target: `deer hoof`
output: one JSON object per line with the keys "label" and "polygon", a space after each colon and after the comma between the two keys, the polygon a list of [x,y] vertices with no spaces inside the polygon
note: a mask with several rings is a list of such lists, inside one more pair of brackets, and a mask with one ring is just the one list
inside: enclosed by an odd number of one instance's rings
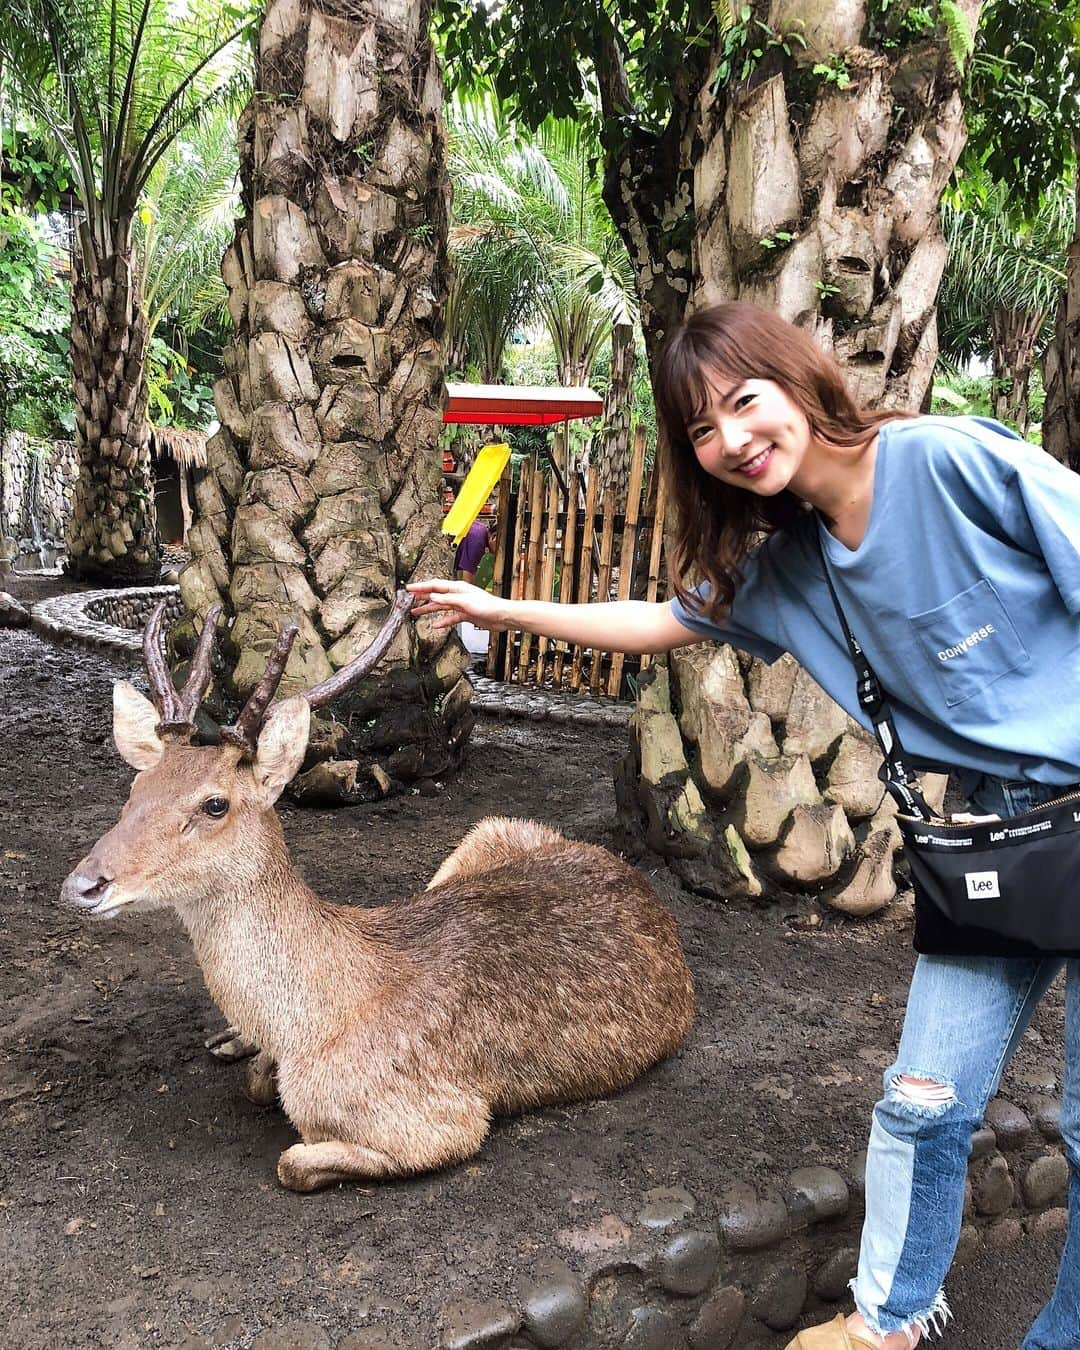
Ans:
{"label": "deer hoof", "polygon": [[245,1070],[242,1082],[242,1091],[245,1097],[254,1104],[260,1106],[271,1106],[277,1101],[276,1065],[268,1052],[263,1051],[258,1053]]}
{"label": "deer hoof", "polygon": [[307,1159],[307,1146],[303,1144],[296,1144],[285,1150],[279,1157],[277,1167],[278,1180],[286,1189],[301,1193],[312,1193],[342,1178],[336,1174],[317,1167],[312,1167]]}
{"label": "deer hoof", "polygon": [[240,1035],[236,1028],[230,1026],[206,1039],[204,1045],[214,1057],[225,1062],[233,1062],[250,1057],[258,1053],[258,1046]]}

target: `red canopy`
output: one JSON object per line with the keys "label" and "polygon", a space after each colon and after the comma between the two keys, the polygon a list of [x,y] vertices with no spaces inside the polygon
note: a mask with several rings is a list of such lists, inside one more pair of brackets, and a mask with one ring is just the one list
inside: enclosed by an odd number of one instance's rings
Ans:
{"label": "red canopy", "polygon": [[444,423],[523,425],[548,425],[571,419],[595,417],[602,414],[603,400],[593,391],[585,387],[523,387],[448,383],[447,388],[449,397],[443,416]]}

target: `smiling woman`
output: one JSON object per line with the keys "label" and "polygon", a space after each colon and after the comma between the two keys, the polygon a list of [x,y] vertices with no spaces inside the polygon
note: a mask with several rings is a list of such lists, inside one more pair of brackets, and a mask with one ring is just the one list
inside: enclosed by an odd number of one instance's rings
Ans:
{"label": "smiling woman", "polygon": [[[510,627],[616,650],[656,652],[704,638],[732,644],[770,663],[790,651],[825,690],[864,726],[868,724],[832,591],[888,696],[895,732],[917,770],[949,768],[980,814],[1010,815],[1062,796],[1080,777],[1080,478],[992,421],[863,410],[852,401],[837,366],[804,332],[748,304],[730,304],[700,311],[674,332],[658,363],[654,390],[665,443],[665,472],[677,512],[671,605],[609,604],[567,606],[489,597],[459,582],[430,581],[411,587],[440,626],[467,618],[483,627]],[[1011,1052],[1063,960],[1035,955],[919,957],[900,1048],[875,1111],[867,1161],[866,1219],[854,1292],[857,1312],[798,1335],[788,1350],[907,1350],[949,1316],[942,1285],[958,1241],[970,1140]],[[1080,961],[1071,961],[1065,1039],[1066,1102],[1060,1119],[1073,1179],[1070,1235],[1057,1288],[1023,1350],[1075,1350],[1080,1282]]]}

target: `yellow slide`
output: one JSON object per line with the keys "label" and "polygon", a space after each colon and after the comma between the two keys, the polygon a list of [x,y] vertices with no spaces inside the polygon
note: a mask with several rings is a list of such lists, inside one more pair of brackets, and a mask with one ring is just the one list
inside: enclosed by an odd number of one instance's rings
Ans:
{"label": "yellow slide", "polygon": [[442,533],[453,535],[455,545],[460,543],[477,517],[501,476],[511,454],[509,444],[500,443],[487,445],[481,448],[454,501],[443,522]]}

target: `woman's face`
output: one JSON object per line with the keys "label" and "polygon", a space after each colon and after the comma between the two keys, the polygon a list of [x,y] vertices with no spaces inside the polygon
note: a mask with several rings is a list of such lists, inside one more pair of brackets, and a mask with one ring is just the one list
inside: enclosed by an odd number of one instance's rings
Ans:
{"label": "woman's face", "polygon": [[776,382],[756,379],[734,381],[720,377],[711,385],[708,404],[687,424],[687,435],[700,466],[719,481],[769,497],[791,487],[801,468],[812,439],[807,418]]}

